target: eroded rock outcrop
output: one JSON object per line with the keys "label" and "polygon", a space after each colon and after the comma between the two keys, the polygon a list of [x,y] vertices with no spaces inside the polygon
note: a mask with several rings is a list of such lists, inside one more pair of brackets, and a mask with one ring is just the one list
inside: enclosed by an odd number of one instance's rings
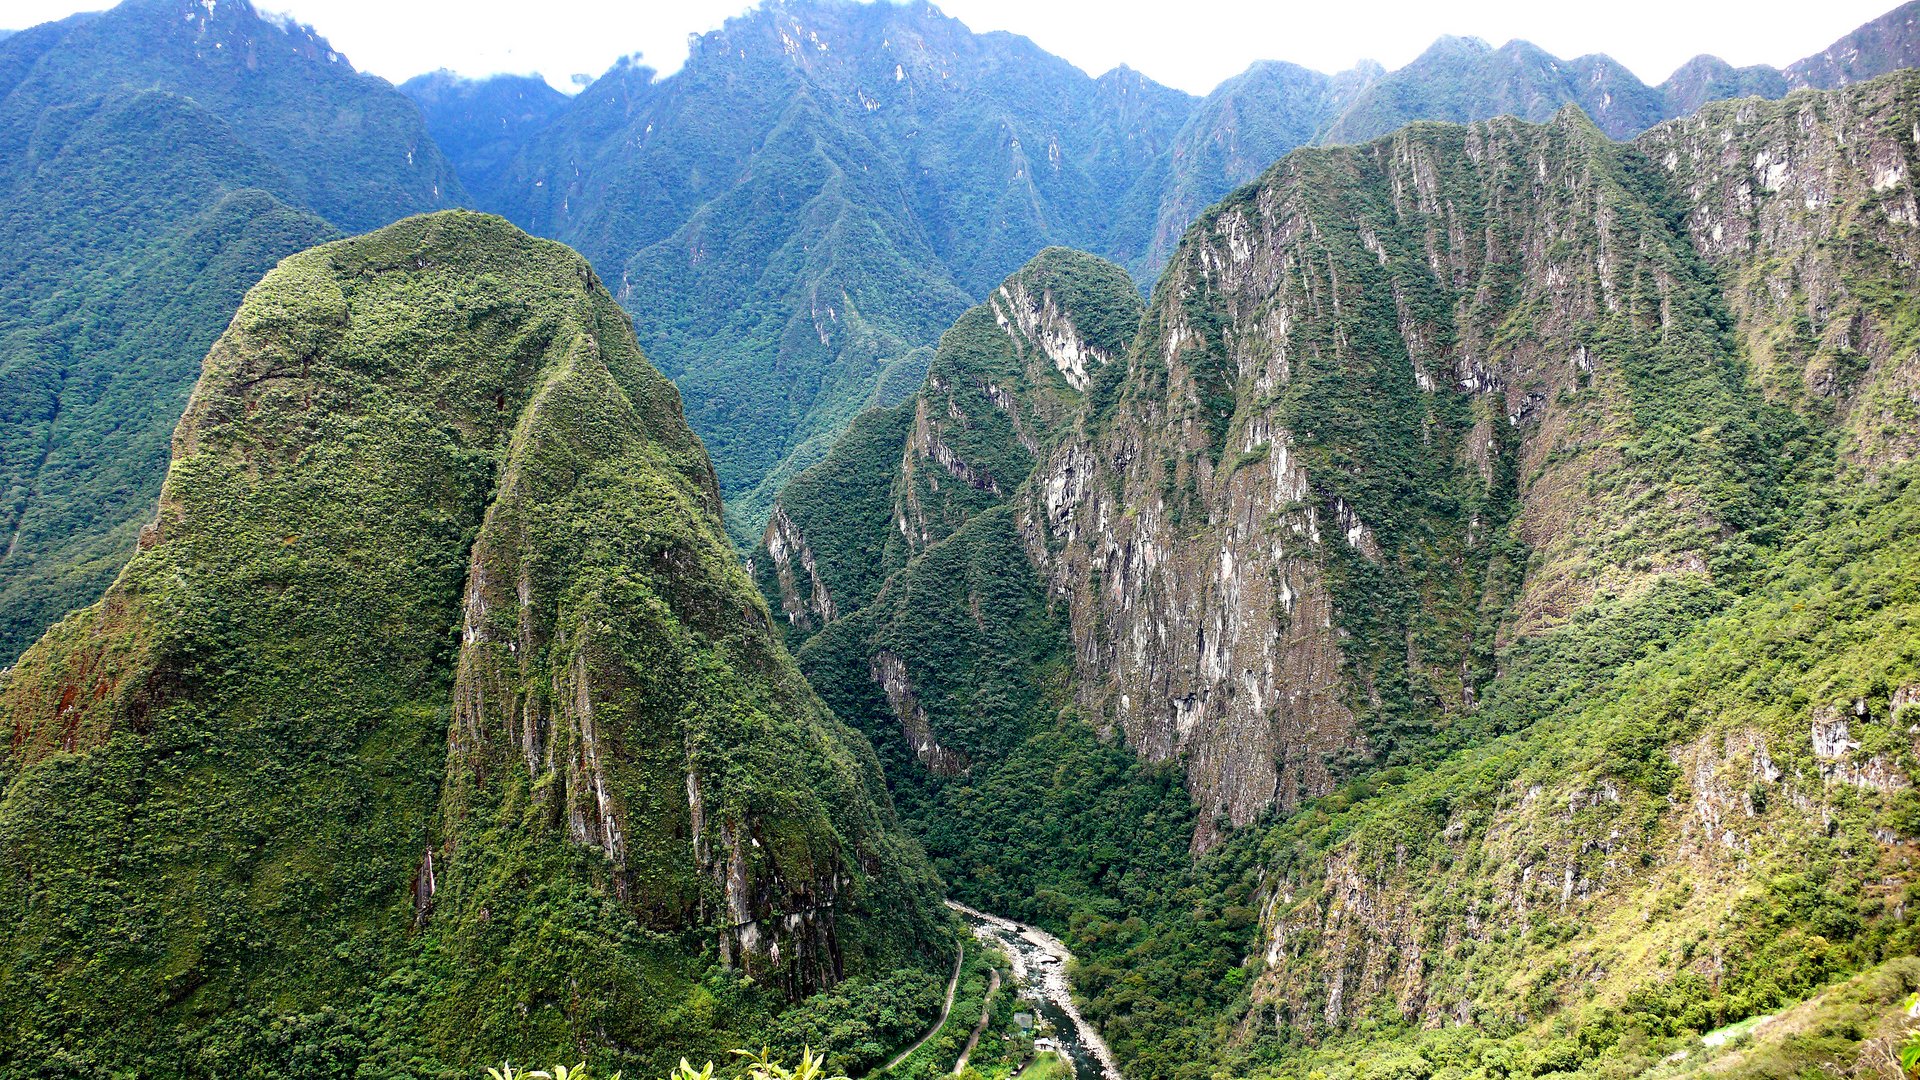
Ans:
{"label": "eroded rock outcrop", "polygon": [[[1911,286],[1920,269],[1920,206],[1912,173],[1920,159],[1920,77],[1909,70],[1841,93],[1799,93],[1778,102],[1748,101],[1713,104],[1695,116],[1657,127],[1636,142],[1664,171],[1685,208],[1688,231],[1700,252],[1724,272],[1728,299],[1759,382],[1813,415],[1837,421],[1846,437],[1842,455],[1872,476],[1913,458],[1920,445],[1920,349],[1908,317]],[[1844,232],[1858,236],[1858,243],[1833,243]]]}

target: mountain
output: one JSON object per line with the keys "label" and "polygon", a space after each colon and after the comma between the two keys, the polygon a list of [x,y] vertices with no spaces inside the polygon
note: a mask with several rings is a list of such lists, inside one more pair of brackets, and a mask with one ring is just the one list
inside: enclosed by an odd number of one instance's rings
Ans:
{"label": "mountain", "polygon": [[8,663],[53,621],[97,594],[116,574],[158,492],[170,433],[204,354],[246,289],[281,257],[321,241],[465,197],[411,104],[381,80],[359,74],[309,29],[263,19],[244,1],[131,0],[112,10],[21,31],[0,42],[0,341],[0,606],[0,664]]}
{"label": "mountain", "polygon": [[1786,76],[1778,70],[1764,65],[1737,68],[1717,57],[1703,54],[1680,66],[1658,89],[1667,101],[1669,110],[1674,115],[1691,115],[1709,101],[1746,97],[1780,98],[1787,90]]}
{"label": "mountain", "polygon": [[930,6],[824,1],[763,6],[696,40],[683,70],[663,80],[644,67],[619,66],[587,89],[529,144],[498,188],[479,188],[480,202],[536,232],[570,242],[595,262],[642,327],[643,343],[686,394],[689,419],[712,451],[735,519],[757,534],[776,486],[797,467],[812,463],[859,410],[898,401],[918,384],[939,331],[990,287],[1049,243],[1098,248],[1118,228],[1122,193],[1167,149],[1191,99],[1122,69],[1096,80],[1012,34],[975,34]]}
{"label": "mountain", "polygon": [[1612,138],[1626,138],[1669,116],[1666,100],[1609,57],[1595,55],[1569,61],[1559,59],[1524,41],[1511,41],[1497,50],[1477,38],[1444,37],[1408,65],[1381,78],[1365,89],[1322,133],[1322,141],[1333,143],[1361,142],[1379,136],[1417,119],[1465,122],[1504,114],[1542,122],[1568,103],[1577,104]]}
{"label": "mountain", "polygon": [[[1146,175],[1136,190],[1152,203],[1150,240],[1142,251],[1117,238],[1103,250],[1149,282],[1156,276],[1191,221],[1212,201],[1255,177],[1290,150],[1309,143],[1384,71],[1371,63],[1332,77],[1287,63],[1261,62],[1218,86],[1193,108],[1155,172]],[[1139,236],[1126,238],[1137,245]]]}
{"label": "mountain", "polygon": [[1795,88],[1833,88],[1876,77],[1920,63],[1920,4],[1909,3],[1863,26],[1814,55],[1777,70],[1763,65],[1736,68],[1717,57],[1703,55],[1690,60],[1658,87],[1649,87],[1619,64],[1602,54],[1563,61],[1524,41],[1512,41],[1497,49],[1475,38],[1443,38],[1413,62],[1374,81],[1318,131],[1319,142],[1360,143],[1417,120],[1474,121],[1505,114],[1542,122],[1566,104],[1578,105],[1610,138],[1628,139],[1661,121],[1692,114],[1707,102],[1749,96],[1779,98]]}
{"label": "mountain", "polygon": [[786,654],[723,532],[714,474],[667,381],[644,361],[626,318],[580,256],[487,216],[445,211],[289,257],[255,286],[210,354],[178,430],[158,516],[142,530],[138,552],[99,601],[53,627],[0,681],[0,715],[14,735],[0,762],[1,1068],[56,1059],[87,1075],[134,1067],[143,1075],[349,1075],[359,1064],[426,1071],[529,1053],[587,1053],[664,1071],[674,1057],[763,1041],[770,1016],[811,991],[852,978],[917,986],[930,1012],[949,939],[935,881],[896,825],[870,749],[824,709]]}
{"label": "mountain", "polygon": [[1903,299],[1913,260],[1920,75],[1904,72],[1842,91],[1716,105],[1617,143],[1574,107],[1533,123],[1418,124],[1361,145],[1298,149],[1189,228],[1131,335],[1121,330],[1120,271],[1089,256],[1048,252],[949,329],[918,396],[868,415],[782,494],[752,568],[816,689],[878,746],[905,818],[963,902],[1026,916],[1069,937],[1080,957],[1076,984],[1131,1076],[1636,1073],[1695,1055],[1705,1031],[1791,1006],[1796,1018],[1722,1064],[1779,1076],[1820,1054],[1865,1066],[1920,974],[1903,902],[1912,882],[1914,753],[1907,711],[1920,696],[1920,642],[1913,638],[1917,339]]}
{"label": "mountain", "polygon": [[1866,24],[1836,41],[1820,52],[1789,65],[1783,72],[1789,88],[1834,88],[1870,79],[1920,62],[1920,3],[1909,2]]}
{"label": "mountain", "polygon": [[405,81],[397,88],[417,105],[434,142],[455,166],[468,189],[484,193],[496,190],[522,144],[561,113],[570,99],[537,76],[496,75],[482,80],[466,79],[444,69]]}
{"label": "mountain", "polygon": [[[1564,61],[1522,41],[1495,48],[1474,39],[1444,38],[1410,65],[1389,74],[1370,64],[1334,77],[1279,63],[1260,63],[1198,100],[1121,67],[1094,80],[1020,37],[974,33],[928,4],[860,4],[844,0],[784,0],[757,8],[695,41],[685,68],[668,78],[624,61],[568,104],[519,76],[470,83],[431,75],[409,85],[483,207],[578,248],[593,261],[640,324],[649,351],[687,395],[689,418],[716,457],[734,536],[745,547],[763,528],[777,490],[822,456],[861,409],[900,402],[921,378],[940,330],[1043,246],[1066,245],[1109,257],[1151,281],[1198,212],[1298,145],[1366,141],[1416,120],[1472,121],[1505,114],[1543,122],[1568,103],[1582,107],[1609,136],[1623,139],[1722,96],[1778,96],[1797,82],[1769,68],[1735,69],[1709,56],[1694,60],[1657,88],[1602,55]],[[1905,26],[1889,17],[1860,73],[1889,71]]]}

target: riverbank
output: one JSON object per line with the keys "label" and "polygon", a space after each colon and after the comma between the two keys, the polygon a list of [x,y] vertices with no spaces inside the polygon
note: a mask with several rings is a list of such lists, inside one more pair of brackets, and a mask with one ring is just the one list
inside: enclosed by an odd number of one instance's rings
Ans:
{"label": "riverbank", "polygon": [[[1099,1071],[1099,1080],[1123,1080],[1114,1056],[1096,1028],[1084,1018],[1073,1001],[1066,973],[1073,956],[1061,941],[1043,930],[984,912],[950,900],[946,904],[967,919],[976,937],[992,942],[1006,951],[1018,989],[1057,1011],[1067,1020],[1073,1031],[1061,1033],[1062,1048],[1078,1067],[1089,1064]],[[1094,1076],[1082,1075],[1078,1080],[1096,1080]]]}

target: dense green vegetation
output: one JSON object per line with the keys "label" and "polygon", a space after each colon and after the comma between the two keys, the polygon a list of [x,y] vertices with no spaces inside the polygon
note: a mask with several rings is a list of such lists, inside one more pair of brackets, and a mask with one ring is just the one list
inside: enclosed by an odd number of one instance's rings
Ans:
{"label": "dense green vegetation", "polygon": [[173,0],[133,0],[107,13],[36,27],[0,42],[0,452],[0,661],[4,666],[61,614],[96,597],[123,564],[140,524],[149,518],[165,468],[168,438],[204,356],[247,288],[281,257],[331,237],[459,200],[462,190],[406,100],[381,81],[358,75],[309,30],[260,19],[243,1],[203,7]]}
{"label": "dense green vegetation", "polygon": [[[789,609],[788,643],[796,646],[820,626],[820,612],[808,609],[812,580],[824,588],[838,614],[849,614],[873,601],[889,574],[1019,488],[1035,465],[1035,448],[1053,443],[1075,412],[1081,395],[1027,331],[1001,326],[1018,304],[1065,313],[1079,339],[1109,358],[1123,354],[1138,323],[1142,302],[1121,268],[1080,251],[1049,247],[1008,279],[989,302],[969,310],[943,335],[919,392],[898,406],[867,411],[854,421],[820,463],[799,473],[782,493],[779,507],[797,536],[813,554],[812,570],[802,569],[798,553],[787,553],[787,582],[765,546],[753,561],[755,577],[771,607]],[[928,439],[965,464],[971,479],[962,482],[929,457]],[[902,448],[911,444],[919,464],[903,467]],[[997,400],[1018,402],[1018,415],[1005,411]]]}
{"label": "dense green vegetation", "polygon": [[[106,595],[48,631],[0,683],[0,1076],[461,1076],[509,1051],[657,1077],[684,1056],[772,1080],[792,1071],[720,1056],[736,1045],[826,1049],[797,1072],[872,1073],[932,1020],[956,942],[939,894],[1053,929],[1076,949],[1075,986],[1135,1080],[1610,1076],[1702,1068],[1758,1077],[1863,1068],[1904,1033],[1889,1008],[1916,987],[1913,704],[1920,695],[1920,490],[1903,431],[1912,320],[1892,195],[1846,204],[1836,235],[1707,259],[1700,185],[1648,145],[1608,143],[1686,95],[1777,91],[1777,79],[1703,63],[1656,92],[1607,63],[1449,41],[1393,77],[1258,68],[1201,107],[1124,69],[1092,81],[1018,39],[976,37],[930,9],[797,4],[735,19],[669,81],[625,64],[573,104],[523,79],[408,87],[484,197],[585,246],[594,263],[475,214],[434,215],[287,259],[246,296],[188,404],[189,373],[244,290],[287,252],[462,194],[409,105],[301,29],[261,21],[245,4],[142,0],[0,40],[0,514],[0,644],[7,658],[78,599]],[[1322,783],[1222,838],[1188,759],[1147,763],[1084,677],[1101,644],[1035,562],[1059,555],[1033,477],[1069,448],[1118,517],[1166,515],[1143,562],[1189,560],[1225,583],[1232,491],[1275,461],[1281,446],[1311,486],[1261,507],[1254,528],[1309,562],[1329,595],[1327,683],[1353,728]],[[1146,312],[1125,270],[1085,253],[1041,246],[1064,239],[1152,265],[1202,202],[1292,144],[1424,116],[1546,109],[1594,101],[1600,123],[1419,125],[1368,146],[1301,152],[1198,219]],[[996,958],[970,944],[952,1019],[896,1076],[943,1076],[983,1008],[1006,1031],[1013,997],[987,995]],[[1911,87],[1789,106],[1801,131],[1856,107],[1905,136]],[[742,572],[722,521],[755,532],[776,491],[789,533]],[[1753,302],[1808,250],[1817,272],[1782,288],[1807,315],[1773,325]],[[691,400],[692,428],[617,305],[634,310]],[[165,428],[185,406],[158,520],[145,529]],[[993,1038],[972,1059],[980,1076],[1004,1077],[1026,1048]],[[1290,600],[1227,613],[1288,637]],[[1783,124],[1764,106],[1713,112],[1717,125]],[[1100,563],[1086,587],[1116,597],[1128,583]],[[1215,633],[1168,618],[1140,633]]]}
{"label": "dense green vegetation", "polygon": [[[1198,212],[1299,145],[1369,140],[1413,120],[1472,121],[1509,113],[1540,122],[1568,103],[1584,108],[1609,135],[1622,139],[1711,100],[1843,81],[1814,71],[1818,55],[1783,72],[1697,59],[1654,88],[1603,55],[1563,60],[1521,41],[1498,48],[1450,37],[1391,75],[1370,64],[1332,77],[1286,64],[1260,62],[1198,100],[1122,67],[1092,79],[1019,37],[974,34],[932,8],[813,0],[754,11],[697,40],[685,68],[668,77],[623,61],[565,107],[520,76],[463,84],[430,76],[409,85],[482,207],[575,246],[593,261],[637,320],[644,345],[687,395],[689,417],[714,454],[740,547],[756,541],[779,490],[823,455],[863,409],[897,403],[917,386],[930,347],[956,315],[1044,245],[1065,244],[1110,256],[1150,282]],[[1896,13],[1866,29],[1845,78],[1856,81],[1900,66],[1904,28]]]}
{"label": "dense green vegetation", "polygon": [[[1452,41],[1391,77],[1369,68],[1331,77],[1280,64],[1258,64],[1199,102],[1122,67],[1093,80],[1020,39],[975,34],[935,13],[824,2],[758,12],[707,38],[684,71],[666,80],[622,64],[573,102],[523,76],[468,82],[440,73],[407,84],[427,124],[385,83],[360,75],[310,30],[260,19],[240,0],[206,9],[187,0],[134,0],[111,12],[12,34],[0,54],[0,144],[6,152],[0,363],[0,524],[10,536],[0,567],[0,654],[10,658],[52,620],[105,587],[158,488],[164,442],[198,360],[247,284],[279,257],[333,234],[319,222],[283,215],[292,207],[348,232],[464,199],[443,148],[480,204],[585,251],[638,319],[644,344],[688,395],[690,415],[718,461],[736,543],[752,545],[779,490],[822,457],[858,413],[911,395],[952,317],[1042,245],[1062,242],[1105,253],[1152,277],[1198,210],[1299,144],[1379,133],[1409,118],[1480,118],[1505,110],[1540,119],[1567,101],[1584,105],[1615,135],[1719,97],[1839,81],[1812,58],[1782,74],[1697,60],[1656,91],[1600,60],[1557,61],[1521,44],[1493,52]],[[1856,80],[1901,62],[1898,12],[1854,35],[1844,78]],[[272,212],[251,197],[216,212],[222,198],[250,188],[286,204]],[[219,266],[179,249],[188,243],[223,252]]]}
{"label": "dense green vegetation", "polygon": [[[1749,1075],[1785,1075],[1821,1055],[1865,1062],[1912,982],[1914,880],[1902,842],[1915,828],[1908,707],[1920,684],[1913,467],[1858,464],[1840,405],[1761,391],[1753,353],[1776,329],[1726,301],[1741,266],[1710,265],[1696,247],[1682,181],[1569,112],[1548,125],[1421,126],[1361,149],[1300,153],[1202,218],[1158,290],[1125,361],[1099,369],[1085,398],[1018,381],[974,312],[955,322],[914,405],[928,423],[879,412],[782,496],[837,604],[839,617],[795,636],[809,680],[876,745],[897,805],[960,900],[1054,928],[1079,954],[1074,985],[1134,1078],[1634,1075],[1707,1056]],[[1222,528],[1219,480],[1266,458],[1242,448],[1249,416],[1283,425],[1322,524],[1365,521],[1365,538],[1317,542],[1366,752],[1340,762],[1333,791],[1189,855],[1196,817],[1179,768],[1143,766],[1076,687],[1075,630],[1033,566],[1039,498],[1017,480],[1068,439],[1151,465],[1165,446],[1172,538],[1205,547]],[[1887,297],[1902,264],[1871,238],[1871,205],[1839,274],[1860,297]],[[1697,1054],[1703,1034],[1785,1008],[1793,1029],[1757,1025],[1727,1054]],[[1848,99],[1904,131],[1903,94],[1866,89]],[[1313,241],[1269,256],[1248,240],[1271,220]],[[841,520],[830,514],[836,476],[857,484],[865,511]],[[1216,283],[1231,258],[1273,291],[1249,294]],[[1246,343],[1274,308],[1288,311],[1285,341]],[[1284,345],[1287,378],[1262,389],[1257,360]],[[1893,335],[1908,325],[1891,307],[1871,309]]]}
{"label": "dense green vegetation", "polygon": [[466,189],[476,193],[496,191],[523,143],[562,111],[569,99],[538,76],[500,75],[481,80],[467,79],[443,69],[407,80],[397,88],[417,105],[435,144],[455,166]]}
{"label": "dense green vegetation", "polygon": [[[1875,840],[1881,830],[1912,831],[1912,788],[1835,785],[1806,742],[1809,712],[1829,703],[1854,713],[1855,762],[1881,754],[1911,770],[1912,748],[1890,696],[1920,679],[1914,529],[1920,510],[1908,475],[1858,493],[1811,502],[1791,542],[1770,553],[1742,595],[1656,596],[1608,609],[1535,645],[1505,685],[1584,688],[1531,709],[1537,719],[1521,731],[1453,756],[1431,771],[1390,770],[1296,816],[1261,841],[1298,905],[1317,906],[1329,854],[1406,906],[1418,941],[1433,947],[1434,983],[1464,997],[1476,1025],[1444,1036],[1421,1033],[1385,1002],[1309,1053],[1270,1057],[1257,1041],[1242,1046],[1246,1071],[1289,1076],[1384,1069],[1480,1075],[1572,1071],[1631,1076],[1712,1029],[1799,1003],[1838,977],[1917,951],[1909,918],[1915,885]],[[1577,881],[1601,872],[1601,860],[1628,858],[1645,867],[1626,904],[1573,916],[1550,908],[1471,949],[1452,928],[1472,916],[1476,898],[1513,887],[1515,856],[1534,863],[1572,857]],[[1704,844],[1681,841],[1697,808],[1730,802],[1740,814],[1726,824],[1754,872],[1736,874]],[[1532,784],[1563,794],[1608,784],[1614,794],[1561,824],[1501,796]],[[1875,1001],[1895,1001],[1916,979],[1911,959],[1872,977]],[[1267,1018],[1279,1040],[1321,1003],[1308,983],[1299,1014]],[[1692,752],[1728,756],[1728,770],[1700,769]],[[1808,821],[1795,802],[1817,797],[1829,819]],[[1521,853],[1500,837],[1518,828],[1535,850]],[[1838,1047],[1856,1054],[1861,1027]],[[1611,829],[1614,842],[1579,850]]]}
{"label": "dense green vegetation", "polygon": [[931,8],[820,2],[757,10],[696,41],[686,67],[663,81],[645,67],[619,66],[590,87],[525,147],[518,167],[481,195],[483,205],[576,246],[593,260],[637,319],[643,343],[686,393],[690,420],[712,450],[743,546],[759,535],[778,484],[825,453],[831,440],[868,406],[893,404],[917,387],[934,340],[968,304],[1050,242],[1097,249],[1110,232],[1144,236],[1145,227],[1116,228],[1117,192],[1167,148],[1192,99],[1126,71],[1095,80],[1022,38],[975,34]]}
{"label": "dense green vegetation", "polygon": [[673,386],[646,364],[620,311],[579,256],[481,215],[445,212],[288,258],[255,288],[214,350],[178,434],[159,519],[105,598],[55,627],[0,681],[0,713],[16,736],[0,764],[0,1074],[52,1060],[76,1075],[218,1076],[296,1074],[435,1075],[512,1050],[556,1057],[592,1045],[624,1069],[664,1070],[679,1053],[719,1053],[769,1030],[821,1045],[827,1017],[783,1014],[788,1000],[852,974],[839,992],[880,1040],[919,1023],[925,978],[952,949],[932,874],[895,826],[870,750],[823,709],[785,653],[723,533],[710,465],[679,414]]}
{"label": "dense green vegetation", "polygon": [[1462,123],[1507,114],[1540,123],[1566,104],[1576,104],[1611,136],[1625,139],[1674,114],[1661,91],[1646,86],[1626,68],[1603,54],[1564,60],[1521,40],[1496,49],[1476,38],[1445,37],[1405,67],[1384,76],[1363,91],[1323,133],[1327,142],[1350,143],[1376,138],[1415,120],[1435,120]]}
{"label": "dense green vegetation", "polygon": [[1015,991],[1004,953],[979,940],[968,940],[951,1012],[943,1026],[903,1060],[883,1070],[868,1069],[865,1073],[897,1080],[938,1080],[955,1075],[953,1069],[984,1011],[989,1016],[989,1026],[970,1059],[968,1071],[976,1077],[1005,1077],[1030,1047],[1031,1038],[1009,1042],[1001,1036],[1014,1030],[1011,1015],[1015,1008]]}

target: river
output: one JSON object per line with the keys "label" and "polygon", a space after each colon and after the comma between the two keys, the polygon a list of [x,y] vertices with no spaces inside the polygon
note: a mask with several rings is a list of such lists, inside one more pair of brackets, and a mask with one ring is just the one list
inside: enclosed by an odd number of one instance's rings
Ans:
{"label": "river", "polygon": [[1072,1062],[1077,1080],[1123,1080],[1111,1051],[1093,1025],[1084,1019],[1071,997],[1065,971],[1073,956],[1058,939],[1039,929],[949,901],[948,906],[965,917],[975,936],[1006,951],[1019,993],[1037,1002],[1039,1012],[1053,1028],[1052,1037],[1061,1044],[1061,1052]]}

